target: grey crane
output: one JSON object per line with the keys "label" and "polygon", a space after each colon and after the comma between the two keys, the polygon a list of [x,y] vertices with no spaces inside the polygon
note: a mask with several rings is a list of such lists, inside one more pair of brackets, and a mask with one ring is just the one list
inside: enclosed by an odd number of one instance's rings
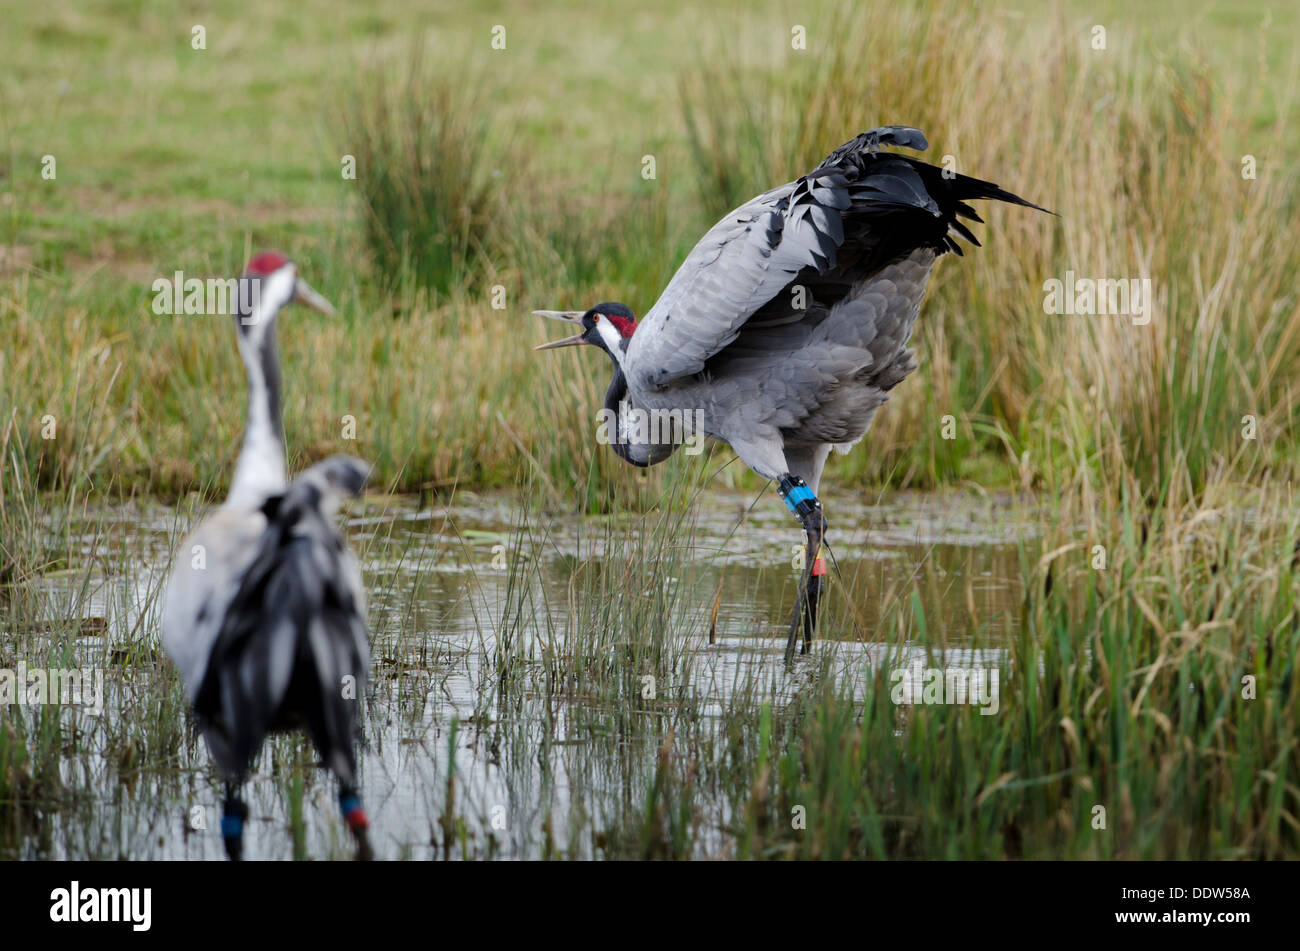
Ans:
{"label": "grey crane", "polygon": [[331,315],[334,308],[297,275],[295,266],[278,253],[266,252],[252,257],[242,278],[235,313],[238,345],[248,378],[247,428],[226,502],[181,543],[166,583],[161,624],[163,645],[182,675],[188,701],[226,787],[221,828],[228,857],[242,858],[244,821],[249,813],[239,794],[267,734],[305,728],[326,765],[338,777],[340,809],[357,845],[357,858],[371,858],[367,820],[358,792],[354,746],[369,667],[365,595],[358,566],[333,520],[343,497],[360,495],[370,467],[352,456],[334,455],[287,481],[275,323],[281,309],[293,300]]}
{"label": "grey crane", "polygon": [[907,126],[887,126],[864,132],[835,150],[811,173],[764,193],[726,215],[696,245],[640,324],[627,306],[609,301],[584,311],[534,311],[538,315],[582,325],[579,333],[535,349],[594,344],[611,357],[615,373],[606,393],[605,408],[618,427],[609,444],[628,463],[645,467],[664,461],[693,429],[729,445],[755,473],[778,484],[780,496],[806,532],[806,563],[787,640],[786,659],[792,659],[801,618],[805,654],[815,632],[825,566],[821,553],[827,525],[817,491],[831,449],[846,453],[865,435],[879,406],[918,363],[908,343],[935,259],[947,251],[963,254],[953,235],[980,244],[959,218],[982,222],[968,200],[993,199],[1047,211],[1001,188],[879,147],[929,148],[923,132]]}

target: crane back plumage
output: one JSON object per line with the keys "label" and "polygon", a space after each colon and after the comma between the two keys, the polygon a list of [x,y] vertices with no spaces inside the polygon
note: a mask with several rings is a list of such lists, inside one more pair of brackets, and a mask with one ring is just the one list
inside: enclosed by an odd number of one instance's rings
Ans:
{"label": "crane back plumage", "polygon": [[223,775],[241,783],[268,732],[305,727],[325,762],[346,785],[355,782],[354,744],[358,732],[359,700],[364,694],[369,666],[364,593],[357,565],[334,524],[333,513],[342,494],[357,495],[364,483],[368,467],[359,460],[337,455],[306,471],[281,494],[270,496],[260,508],[266,525],[227,605],[194,700],[195,715]]}

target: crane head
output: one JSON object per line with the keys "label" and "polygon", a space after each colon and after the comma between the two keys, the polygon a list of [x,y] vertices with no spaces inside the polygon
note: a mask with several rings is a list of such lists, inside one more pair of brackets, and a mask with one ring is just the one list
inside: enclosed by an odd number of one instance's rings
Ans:
{"label": "crane head", "polygon": [[241,331],[246,327],[260,323],[263,315],[272,317],[287,304],[296,302],[331,316],[336,312],[330,303],[297,274],[296,266],[279,252],[265,251],[254,255],[249,261],[242,276],[236,314]]}
{"label": "crane head", "polygon": [[635,316],[629,308],[617,302],[604,302],[584,312],[538,310],[533,314],[563,321],[581,326],[582,330],[575,335],[535,347],[535,351],[582,345],[593,345],[605,350],[611,357],[625,349],[637,326]]}

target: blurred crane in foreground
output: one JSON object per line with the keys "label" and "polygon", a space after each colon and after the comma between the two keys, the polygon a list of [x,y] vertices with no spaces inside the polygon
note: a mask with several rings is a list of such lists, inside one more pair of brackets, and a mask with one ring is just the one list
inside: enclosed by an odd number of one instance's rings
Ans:
{"label": "blurred crane in foreground", "polygon": [[761,195],[722,218],[693,249],[641,323],[622,303],[601,303],[586,311],[535,311],[539,315],[581,325],[580,333],[536,349],[592,344],[609,354],[615,370],[604,404],[618,425],[610,445],[626,462],[645,467],[665,460],[693,430],[729,445],[758,475],[777,482],[781,497],[806,532],[806,562],[786,645],[787,662],[792,658],[802,616],[805,654],[816,628],[825,564],[821,554],[827,523],[816,491],[830,450],[849,451],[864,435],[890,391],[918,366],[908,344],[934,260],[947,251],[962,253],[955,236],[980,244],[959,218],[982,222],[968,200],[993,199],[1046,211],[995,185],[878,148],[885,145],[924,150],[929,146],[921,130],[891,125],[863,133],[834,151],[813,172]]}
{"label": "blurred crane in foreground", "polygon": [[248,378],[248,415],[243,445],[227,501],[181,544],[167,582],[162,615],[162,642],[181,674],[196,720],[226,786],[221,829],[228,857],[241,859],[243,826],[248,813],[239,792],[268,733],[304,729],[340,783],[339,803],[361,858],[371,858],[367,820],[359,798],[354,747],[369,666],[365,600],[359,568],[333,521],[343,497],[359,495],[370,471],[367,464],[350,456],[333,456],[308,469],[292,482],[287,482],[275,322],[281,309],[293,300],[331,315],[334,309],[297,275],[295,266],[277,253],[257,254],[246,267],[235,312],[238,345]]}

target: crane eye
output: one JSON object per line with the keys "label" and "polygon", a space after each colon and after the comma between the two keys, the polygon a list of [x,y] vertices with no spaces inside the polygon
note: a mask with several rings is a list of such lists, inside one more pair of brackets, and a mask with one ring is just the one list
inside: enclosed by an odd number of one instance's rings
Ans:
{"label": "crane eye", "polygon": [[598,322],[602,319],[602,315],[598,313],[594,315],[594,322]]}

